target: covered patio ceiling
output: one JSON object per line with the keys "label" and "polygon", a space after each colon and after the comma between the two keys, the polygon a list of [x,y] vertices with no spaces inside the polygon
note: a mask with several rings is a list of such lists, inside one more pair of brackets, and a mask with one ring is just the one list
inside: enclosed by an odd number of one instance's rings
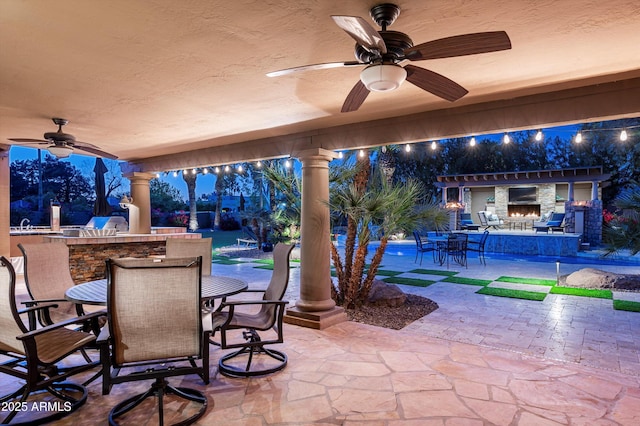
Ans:
{"label": "covered patio ceiling", "polygon": [[303,0],[259,2],[240,0],[230,2],[155,0],[142,1],[28,0],[0,2],[0,145],[12,138],[41,138],[43,133],[57,130],[49,118],[62,117],[71,120],[64,131],[133,163],[142,172],[201,166],[289,155],[306,148],[342,149],[627,117],[640,116],[640,30],[640,6],[636,0],[503,1],[398,0],[402,12],[390,29],[408,34],[416,44],[458,34],[505,30],[513,43],[511,50],[469,56],[414,62],[464,85],[470,94],[452,104],[407,83],[392,92],[371,94],[357,112],[340,113],[345,98],[359,77],[360,67],[320,70],[273,78],[264,76],[269,71],[313,63],[354,60],[354,41],[331,20],[331,14],[362,16],[369,21],[368,10],[380,1]]}

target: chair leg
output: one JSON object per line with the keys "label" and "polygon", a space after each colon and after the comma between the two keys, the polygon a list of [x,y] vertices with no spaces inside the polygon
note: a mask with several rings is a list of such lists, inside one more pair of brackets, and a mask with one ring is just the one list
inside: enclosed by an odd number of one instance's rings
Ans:
{"label": "chair leg", "polygon": [[[254,330],[243,331],[244,338],[248,340],[247,345],[238,350],[225,355],[221,357],[218,364],[220,373],[226,376],[235,378],[259,376],[273,373],[282,370],[287,364],[288,359],[286,354],[280,351],[272,349],[266,349],[260,342],[260,335]],[[256,370],[252,370],[251,367],[253,361],[254,355],[259,355],[263,354],[279,362],[273,367]],[[244,368],[239,368],[226,362],[240,356],[247,356],[248,359]]]}
{"label": "chair leg", "polygon": [[[15,392],[0,399],[0,402],[5,402],[21,394],[23,395],[15,403],[26,403],[29,396],[37,392],[47,392],[63,402],[58,410],[49,412],[50,414],[40,417],[32,418],[25,422],[16,423],[23,425],[33,425],[46,424],[62,418],[70,414],[83,405],[86,401],[88,393],[85,387],[77,384],[66,382],[54,383],[39,391],[31,392],[26,384]],[[5,418],[0,421],[3,425],[10,423],[20,411],[14,410]]]}

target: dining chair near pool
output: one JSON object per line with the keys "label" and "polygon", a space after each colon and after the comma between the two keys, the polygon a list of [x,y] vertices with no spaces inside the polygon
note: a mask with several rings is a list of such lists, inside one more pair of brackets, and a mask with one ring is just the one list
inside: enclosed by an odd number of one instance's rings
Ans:
{"label": "dining chair near pool", "polygon": [[[141,394],[133,396],[115,405],[109,413],[109,424],[116,424],[116,419],[122,416],[137,418],[136,424],[144,424],[157,412],[159,425],[163,423],[166,416],[171,423],[191,424],[203,415],[207,408],[207,397],[196,389],[172,386],[167,382],[168,377],[196,374],[200,376],[205,384],[209,384],[209,350],[208,341],[211,324],[211,316],[201,310],[201,258],[188,258],[140,259],[107,259],[107,298],[108,326],[104,327],[98,339],[103,370],[102,394],[109,394],[113,385],[133,381],[155,379],[149,390]],[[146,398],[157,396],[158,407],[151,410],[143,402]]]}
{"label": "dining chair near pool", "polygon": [[[0,366],[0,372],[17,378],[24,383],[19,389],[0,398],[0,402],[3,408],[0,412],[0,423],[41,424],[57,420],[71,413],[84,404],[88,394],[85,386],[65,381],[71,376],[96,367],[100,362],[94,361],[79,364],[66,358],[95,341],[95,335],[81,331],[74,330],[67,327],[91,320],[96,321],[102,313],[98,312],[79,318],[74,318],[32,331],[26,328],[20,315],[26,310],[17,310],[15,299],[15,272],[9,260],[0,256],[0,355],[2,359]],[[26,309],[30,311],[50,309],[52,304],[43,303]],[[43,406],[37,401],[49,401]],[[19,407],[10,411],[4,407]]]}
{"label": "dining chair near pool", "polygon": [[478,253],[478,257],[480,261],[480,263],[486,266],[485,249],[485,245],[489,235],[489,231],[485,230],[482,236],[479,241],[473,240],[467,241],[467,251],[476,252]]}
{"label": "dining chair near pool", "polygon": [[[279,243],[275,246],[273,254],[274,266],[270,282],[266,290],[248,290],[240,294],[253,293],[263,293],[263,298],[255,300],[223,300],[217,311],[212,314],[213,332],[220,331],[220,345],[222,349],[238,349],[228,354],[223,355],[219,361],[219,371],[226,376],[237,377],[248,377],[269,374],[283,369],[287,363],[287,355],[279,350],[266,348],[265,346],[284,342],[282,325],[285,307],[288,302],[282,300],[288,285],[290,272],[289,263],[290,254],[295,246]],[[272,329],[276,333],[275,337],[263,340],[257,331],[268,331]],[[255,313],[247,313],[240,310],[245,307],[260,309]],[[243,330],[241,339],[235,339],[230,335],[239,330]],[[217,341],[212,343],[218,345]]]}
{"label": "dining chair near pool", "polygon": [[167,238],[166,243],[166,258],[202,257],[202,275],[207,276],[211,275],[212,261],[212,237],[206,238],[191,239],[179,238]]}
{"label": "dining chair near pool", "polygon": [[414,262],[417,262],[418,254],[420,254],[420,265],[422,265],[423,255],[426,252],[431,252],[433,257],[434,263],[436,259],[436,252],[437,250],[434,241],[429,241],[427,237],[421,236],[418,231],[413,231],[414,238],[416,242],[416,256]]}

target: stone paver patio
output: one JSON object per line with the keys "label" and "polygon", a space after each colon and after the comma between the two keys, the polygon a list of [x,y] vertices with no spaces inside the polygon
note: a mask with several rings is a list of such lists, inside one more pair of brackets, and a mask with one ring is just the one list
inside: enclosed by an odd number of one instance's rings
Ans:
{"label": "stone paver patio", "polygon": [[[172,384],[195,387],[208,393],[210,409],[198,425],[302,425],[306,424],[347,425],[640,425],[640,314],[613,310],[611,300],[549,294],[543,302],[510,299],[476,294],[477,286],[438,282],[427,287],[402,286],[403,290],[430,298],[439,304],[439,309],[399,331],[348,322],[321,331],[285,325],[285,342],[281,347],[289,355],[289,364],[284,371],[266,377],[247,379],[231,379],[217,374],[217,363],[222,351],[211,346],[212,383],[205,387],[197,377],[173,378]],[[496,260],[488,256],[486,268],[470,257],[468,268],[451,267],[459,276],[494,280],[501,275],[555,279],[555,264]],[[101,396],[99,380],[89,386],[88,404],[57,424],[67,425],[104,423],[109,410],[116,402],[145,389],[146,384],[118,385],[109,396]],[[251,276],[251,287],[266,287],[271,271],[253,268],[257,264],[245,263],[236,265],[213,265],[214,274]],[[408,247],[403,253],[390,251],[383,262],[387,270],[408,271],[417,267]],[[298,270],[294,268],[288,297],[295,300],[299,284]],[[0,379],[0,395],[16,387],[16,383],[2,375]],[[565,274],[588,265],[563,265],[561,273]],[[637,272],[640,266],[625,266],[614,270]],[[439,269],[425,259],[421,268]]]}

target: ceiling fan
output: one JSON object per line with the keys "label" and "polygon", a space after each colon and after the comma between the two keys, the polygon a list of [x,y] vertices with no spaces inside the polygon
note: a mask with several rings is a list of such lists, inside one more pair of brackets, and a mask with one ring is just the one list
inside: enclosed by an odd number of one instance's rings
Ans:
{"label": "ceiling fan", "polygon": [[363,17],[332,15],[336,24],[356,40],[355,53],[357,61],[334,62],[308,65],[285,69],[268,73],[269,78],[304,71],[342,67],[365,66],[360,75],[360,79],[351,90],[342,107],[341,112],[350,112],[358,109],[371,91],[388,91],[395,90],[406,80],[420,88],[448,101],[456,101],[468,93],[466,89],[448,78],[430,70],[412,65],[400,66],[404,60],[415,61],[470,55],[511,49],[511,42],[505,31],[473,33],[443,38],[416,45],[405,33],[386,30],[400,14],[400,8],[393,4],[385,3],[373,7],[370,11],[371,18],[381,27],[381,31],[376,31]]}
{"label": "ceiling fan", "polygon": [[62,132],[62,127],[68,123],[68,119],[58,118],[52,118],[52,120],[58,127],[57,132],[48,132],[44,133],[44,140],[23,138],[10,138],[9,140],[19,144],[32,145],[49,145],[46,149],[57,158],[66,158],[76,150],[82,151],[100,157],[111,159],[116,159],[119,157],[101,150],[97,146],[84,142],[76,141],[75,136]]}

